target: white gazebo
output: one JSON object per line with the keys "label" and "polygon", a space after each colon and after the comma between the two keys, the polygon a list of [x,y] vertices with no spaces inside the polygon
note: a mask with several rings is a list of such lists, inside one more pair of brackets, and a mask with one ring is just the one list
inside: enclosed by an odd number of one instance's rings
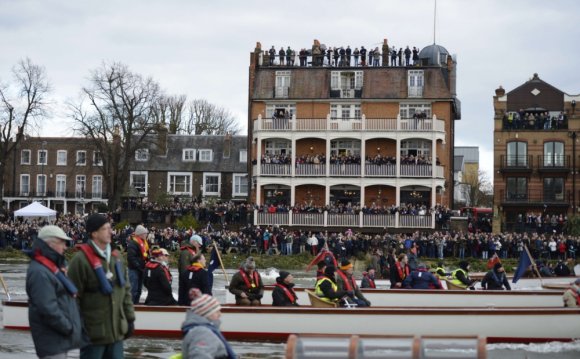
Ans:
{"label": "white gazebo", "polygon": [[20,217],[27,218],[43,218],[49,220],[47,221],[52,221],[56,220],[56,211],[49,208],[45,206],[38,202],[34,202],[29,205],[14,212],[14,218]]}

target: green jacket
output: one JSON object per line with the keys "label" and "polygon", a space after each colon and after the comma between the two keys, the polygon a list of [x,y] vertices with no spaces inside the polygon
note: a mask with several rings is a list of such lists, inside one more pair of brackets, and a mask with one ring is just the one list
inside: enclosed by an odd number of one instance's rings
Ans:
{"label": "green jacket", "polygon": [[[99,345],[110,344],[122,340],[128,331],[128,322],[135,321],[135,314],[132,302],[127,268],[121,255],[118,255],[122,262],[123,274],[126,280],[123,287],[119,286],[115,266],[115,258],[112,254],[108,269],[113,275],[113,293],[109,295],[102,294],[97,276],[84,253],[79,250],[71,260],[68,272],[69,277],[74,283],[78,290],[78,301],[85,330],[89,336],[92,345]],[[101,257],[102,268],[107,268],[106,260]],[[89,245],[94,246],[93,241],[88,241]]]}

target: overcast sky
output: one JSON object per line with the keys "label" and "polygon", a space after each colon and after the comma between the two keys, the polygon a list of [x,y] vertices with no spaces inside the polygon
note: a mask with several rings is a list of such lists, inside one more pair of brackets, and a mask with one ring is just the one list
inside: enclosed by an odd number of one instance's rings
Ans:
{"label": "overcast sky", "polygon": [[[105,62],[119,61],[129,66],[132,71],[155,78],[167,94],[186,94],[189,99],[202,98],[231,110],[237,116],[245,134],[247,115],[249,55],[258,40],[263,48],[289,46],[295,49],[311,46],[314,38],[329,46],[378,47],[385,37],[395,47],[414,46],[422,48],[433,43],[433,22],[434,0],[267,1],[133,0],[0,0],[0,81],[7,82],[12,67],[22,58],[29,57],[34,63],[44,66],[53,88],[52,97],[55,102],[52,118],[44,122],[40,136],[72,135],[63,103],[77,97],[90,72]],[[479,145],[481,167],[492,177],[493,94],[500,84],[509,91],[538,73],[541,79],[569,94],[580,94],[580,71],[577,66],[580,53],[579,0],[437,0],[436,42],[458,57],[458,96],[462,102],[462,120],[457,122],[456,145]]]}

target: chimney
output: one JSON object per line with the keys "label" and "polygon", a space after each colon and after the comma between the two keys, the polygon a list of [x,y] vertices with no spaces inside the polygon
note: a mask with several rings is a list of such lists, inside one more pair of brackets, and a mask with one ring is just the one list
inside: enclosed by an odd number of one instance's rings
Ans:
{"label": "chimney", "polygon": [[225,136],[224,140],[223,157],[226,158],[230,158],[231,154],[231,148],[232,136],[228,131]]}
{"label": "chimney", "polygon": [[157,133],[157,150],[159,155],[166,155],[167,153],[167,140],[168,130],[164,123],[160,123],[158,126]]}

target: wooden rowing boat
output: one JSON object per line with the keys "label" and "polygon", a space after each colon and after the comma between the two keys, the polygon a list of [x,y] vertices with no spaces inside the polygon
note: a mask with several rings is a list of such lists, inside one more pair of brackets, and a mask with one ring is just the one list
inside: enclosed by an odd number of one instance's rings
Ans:
{"label": "wooden rowing boat", "polygon": [[[239,307],[226,305],[222,309],[222,331],[228,340],[244,340],[285,342],[290,334],[307,335],[335,335],[339,334],[366,335],[380,334],[396,336],[406,335],[429,336],[462,336],[475,335],[487,337],[488,342],[516,342],[521,343],[576,340],[580,338],[580,308],[494,308],[438,307],[420,308],[398,307],[381,307],[349,309],[345,308],[314,308],[309,306],[285,308],[267,306],[257,307]],[[150,307],[136,304],[135,331],[137,335],[161,337],[181,337],[180,327],[188,307]],[[3,301],[4,328],[28,330],[27,301]]]}
{"label": "wooden rowing boat", "polygon": [[[487,291],[479,290],[463,290],[459,291],[441,290],[384,289],[362,289],[363,295],[375,306],[399,306],[404,305],[410,307],[470,307],[562,307],[562,293],[554,291],[501,291],[491,290]],[[294,288],[298,298],[298,303],[304,305],[310,302],[305,288]],[[262,304],[271,306],[273,286],[266,286],[262,300]],[[235,297],[228,291],[226,291],[226,304],[235,304]]]}

